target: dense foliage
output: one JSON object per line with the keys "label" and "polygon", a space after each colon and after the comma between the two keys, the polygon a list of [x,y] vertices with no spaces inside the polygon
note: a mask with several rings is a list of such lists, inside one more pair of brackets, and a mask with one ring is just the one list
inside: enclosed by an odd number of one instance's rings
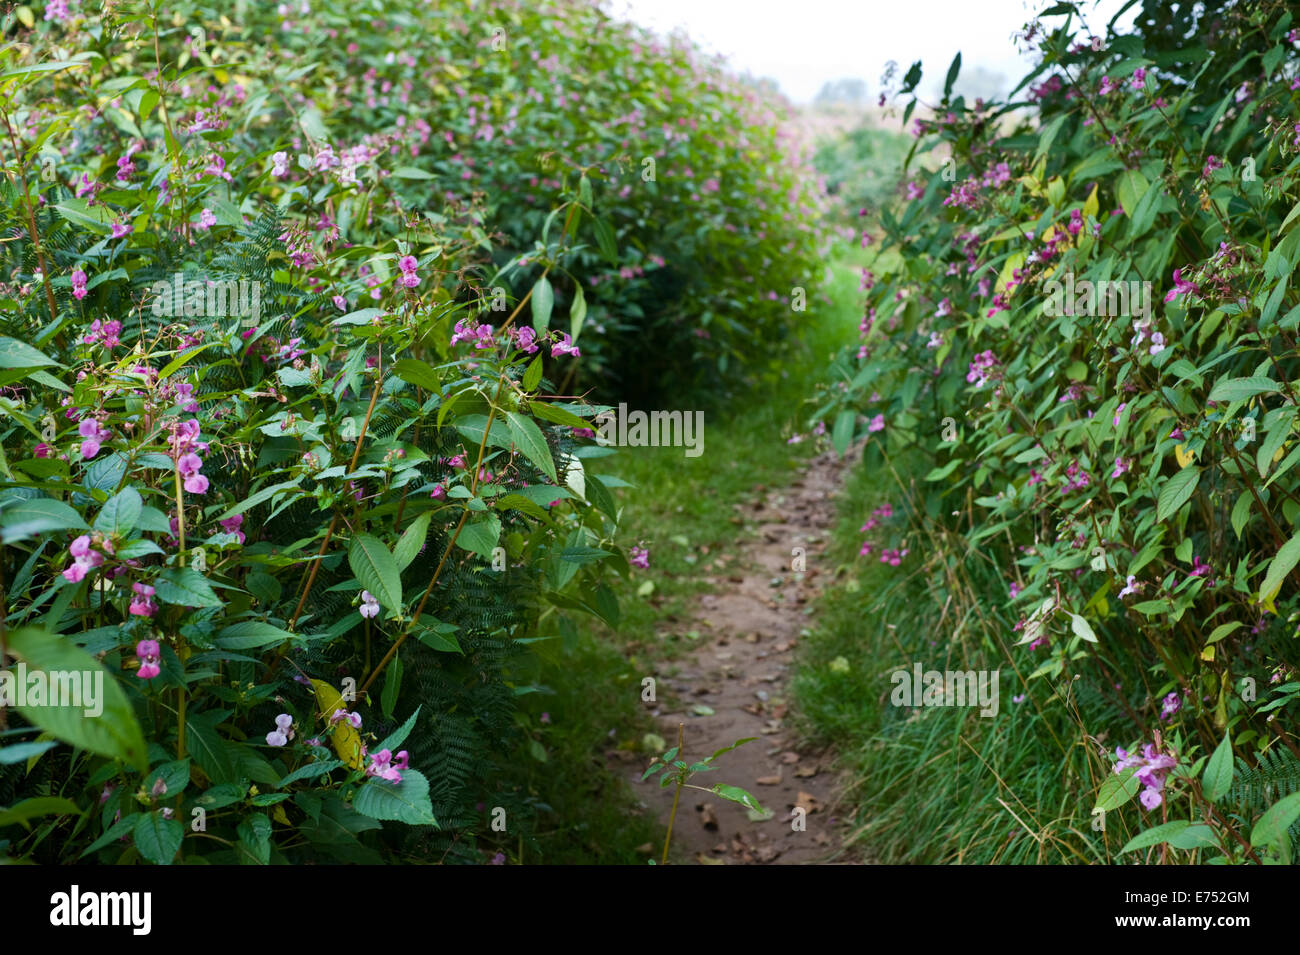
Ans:
{"label": "dense foliage", "polygon": [[15,675],[78,674],[98,700],[40,698],[7,680],[0,723],[0,853],[45,862],[483,860],[487,844],[520,846],[541,800],[508,780],[510,763],[547,754],[519,698],[538,690],[536,656],[572,637],[574,613],[619,620],[610,577],[631,572],[615,536],[617,509],[590,419],[601,406],[557,400],[577,380],[653,390],[667,366],[723,368],[783,331],[791,289],[811,274],[814,202],[770,107],[680,43],[666,48],[582,3],[378,3],[96,4],[54,1],[8,12],[0,86],[4,143],[0,319],[0,654]]}
{"label": "dense foliage", "polygon": [[[864,436],[866,462],[883,473],[893,459],[926,459],[915,484],[902,480],[906,507],[886,505],[863,525],[863,555],[925,582],[949,639],[940,652],[959,666],[1014,669],[1019,692],[1042,715],[1040,746],[1054,748],[1062,806],[1032,792],[1020,802],[1061,820],[1070,858],[1154,850],[1165,859],[1290,860],[1299,808],[1300,754],[1295,731],[1300,620],[1300,446],[1296,439],[1300,303],[1292,278],[1300,256],[1300,28],[1286,3],[1143,6],[1132,34],[1080,28],[1076,4],[1057,3],[1023,33],[1041,49],[1042,61],[1008,104],[970,104],[951,92],[959,61],[949,70],[945,99],[913,122],[917,140],[899,207],[880,214],[885,239],[863,276],[869,293],[860,346],[840,356],[818,412],[842,450]],[[992,728],[978,731],[1004,798],[1017,798],[1024,742]],[[1141,814],[1147,830],[1128,844],[1108,842],[1105,813]],[[913,731],[903,712],[886,737]],[[920,80],[919,63],[904,78],[905,94]]]}

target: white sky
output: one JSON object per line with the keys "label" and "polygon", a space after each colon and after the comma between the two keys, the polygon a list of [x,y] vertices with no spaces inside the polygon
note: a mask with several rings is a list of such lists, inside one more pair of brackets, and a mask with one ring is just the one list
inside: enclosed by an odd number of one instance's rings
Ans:
{"label": "white sky", "polygon": [[[615,15],[663,33],[680,26],[708,52],[726,55],[734,71],[772,77],[794,102],[809,103],[825,81],[856,77],[865,81],[871,101],[880,93],[879,79],[888,60],[897,60],[901,75],[914,60],[923,60],[924,74],[920,89],[927,97],[940,88],[950,62],[959,49],[963,56],[963,74],[977,66],[1003,74],[1005,93],[1021,79],[1032,59],[1018,55],[1012,36],[1028,21],[1031,10],[1046,9],[1046,0],[768,0],[609,0],[608,9]],[[1125,0],[1091,0],[1082,5],[1090,28],[1099,33]],[[1137,8],[1125,14],[1129,23]]]}

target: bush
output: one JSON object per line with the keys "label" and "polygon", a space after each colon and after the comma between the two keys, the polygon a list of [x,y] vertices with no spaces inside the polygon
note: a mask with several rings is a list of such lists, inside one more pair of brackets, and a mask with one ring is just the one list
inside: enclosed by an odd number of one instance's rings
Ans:
{"label": "bush", "polygon": [[[17,10],[4,25],[23,42],[2,70],[6,140],[0,316],[0,596],[0,652],[19,661],[5,676],[0,775],[0,851],[32,860],[274,862],[482,859],[481,838],[503,810],[511,842],[525,833],[540,801],[501,772],[521,752],[542,750],[516,703],[538,687],[534,645],[573,634],[572,614],[618,615],[608,578],[629,568],[615,537],[616,509],[590,428],[597,406],[546,400],[579,356],[580,310],[564,334],[554,329],[544,281],[505,314],[492,315],[494,263],[516,257],[496,241],[485,205],[466,192],[428,205],[420,128],[389,113],[364,125],[337,102],[408,58],[395,26],[415,27],[415,3],[392,12],[391,27],[362,32],[376,69],[367,79],[265,50],[257,17],[234,25],[202,5],[174,5],[171,23],[138,12],[84,16],[50,3],[44,21]],[[594,204],[589,178],[533,197],[550,204],[547,246],[529,254],[544,272],[575,274]],[[93,700],[29,696],[21,674],[94,693]],[[355,3],[312,14],[313,49]]]}
{"label": "bush", "polygon": [[[1090,768],[1072,770],[1096,797],[1072,805],[1061,828],[1114,854],[1104,834],[1085,836],[1091,811],[1114,812],[1138,796],[1144,818],[1172,823],[1130,846],[1177,860],[1196,850],[1235,860],[1290,859],[1287,831],[1299,813],[1300,769],[1292,716],[1300,686],[1295,674],[1300,550],[1295,397],[1300,303],[1290,279],[1300,258],[1296,187],[1300,177],[1300,35],[1286,3],[1212,4],[1203,13],[1148,2],[1132,35],[1077,33],[1075,3],[1059,3],[1025,34],[1041,43],[1042,64],[1020,84],[1028,99],[974,108],[949,91],[930,117],[916,120],[916,157],[944,145],[954,157],[931,172],[912,172],[902,208],[881,213],[885,248],[872,264],[862,344],[837,360],[819,411],[841,449],[864,436],[869,466],[915,447],[934,463],[911,498],[905,572],[920,574],[949,617],[980,628],[982,643],[962,657],[1008,661],[1040,704],[1069,712]],[[972,582],[971,563],[997,574],[998,588]],[[903,86],[910,93],[922,74],[917,63]]]}

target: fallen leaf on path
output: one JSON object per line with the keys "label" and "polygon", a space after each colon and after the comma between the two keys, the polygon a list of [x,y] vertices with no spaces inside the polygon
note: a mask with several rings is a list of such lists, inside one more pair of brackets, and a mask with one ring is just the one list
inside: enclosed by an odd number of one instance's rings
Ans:
{"label": "fallen leaf on path", "polygon": [[799,761],[801,755],[793,751],[786,751],[780,755],[780,761],[788,765],[789,764],[793,764]]}
{"label": "fallen leaf on path", "polygon": [[756,783],[759,785],[780,785],[782,781],[782,775],[779,773],[775,775],[765,776],[756,778]]}
{"label": "fallen leaf on path", "polygon": [[696,715],[701,716],[710,716],[715,715],[715,710],[712,708],[704,704],[697,704],[692,708],[692,712]]}
{"label": "fallen leaf on path", "polygon": [[697,853],[696,860],[699,864],[706,865],[727,865],[725,859],[721,858],[714,858],[703,853]]}
{"label": "fallen leaf on path", "polygon": [[810,815],[820,810],[821,805],[818,799],[813,795],[801,790],[798,794],[795,807],[804,809],[806,813]]}
{"label": "fallen leaf on path", "polygon": [[700,804],[696,807],[701,823],[706,830],[717,831],[719,827],[718,821],[712,803]]}
{"label": "fallen leaf on path", "polygon": [[808,778],[816,775],[818,771],[817,767],[813,766],[800,766],[794,772],[794,776],[800,778]]}

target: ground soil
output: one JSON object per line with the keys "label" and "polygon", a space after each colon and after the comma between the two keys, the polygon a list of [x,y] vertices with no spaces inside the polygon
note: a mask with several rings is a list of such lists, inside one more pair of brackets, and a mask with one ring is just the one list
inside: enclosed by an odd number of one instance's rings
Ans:
{"label": "ground soil", "polygon": [[[691,782],[708,787],[721,782],[745,788],[774,814],[768,820],[755,820],[744,806],[700,790],[683,789],[673,834],[670,861],[686,864],[799,864],[852,861],[839,848],[845,821],[835,816],[838,782],[832,767],[834,753],[807,751],[790,725],[789,679],[796,647],[822,585],[829,582],[831,571],[823,557],[834,519],[834,501],[847,463],[830,450],[809,460],[802,474],[784,488],[755,487],[752,499],[737,505],[739,552],[720,575],[709,578],[714,592],[701,597],[693,627],[700,633],[698,648],[657,680],[657,704],[649,704],[670,747],[684,725],[685,759],[692,763],[746,736],[756,740],[718,758],[716,771],[698,774]],[[640,757],[621,766],[646,806],[668,824],[674,787],[660,788],[657,774],[643,783],[639,779],[650,760]],[[797,548],[803,548],[803,572],[796,571]],[[658,858],[663,847],[645,847]]]}

